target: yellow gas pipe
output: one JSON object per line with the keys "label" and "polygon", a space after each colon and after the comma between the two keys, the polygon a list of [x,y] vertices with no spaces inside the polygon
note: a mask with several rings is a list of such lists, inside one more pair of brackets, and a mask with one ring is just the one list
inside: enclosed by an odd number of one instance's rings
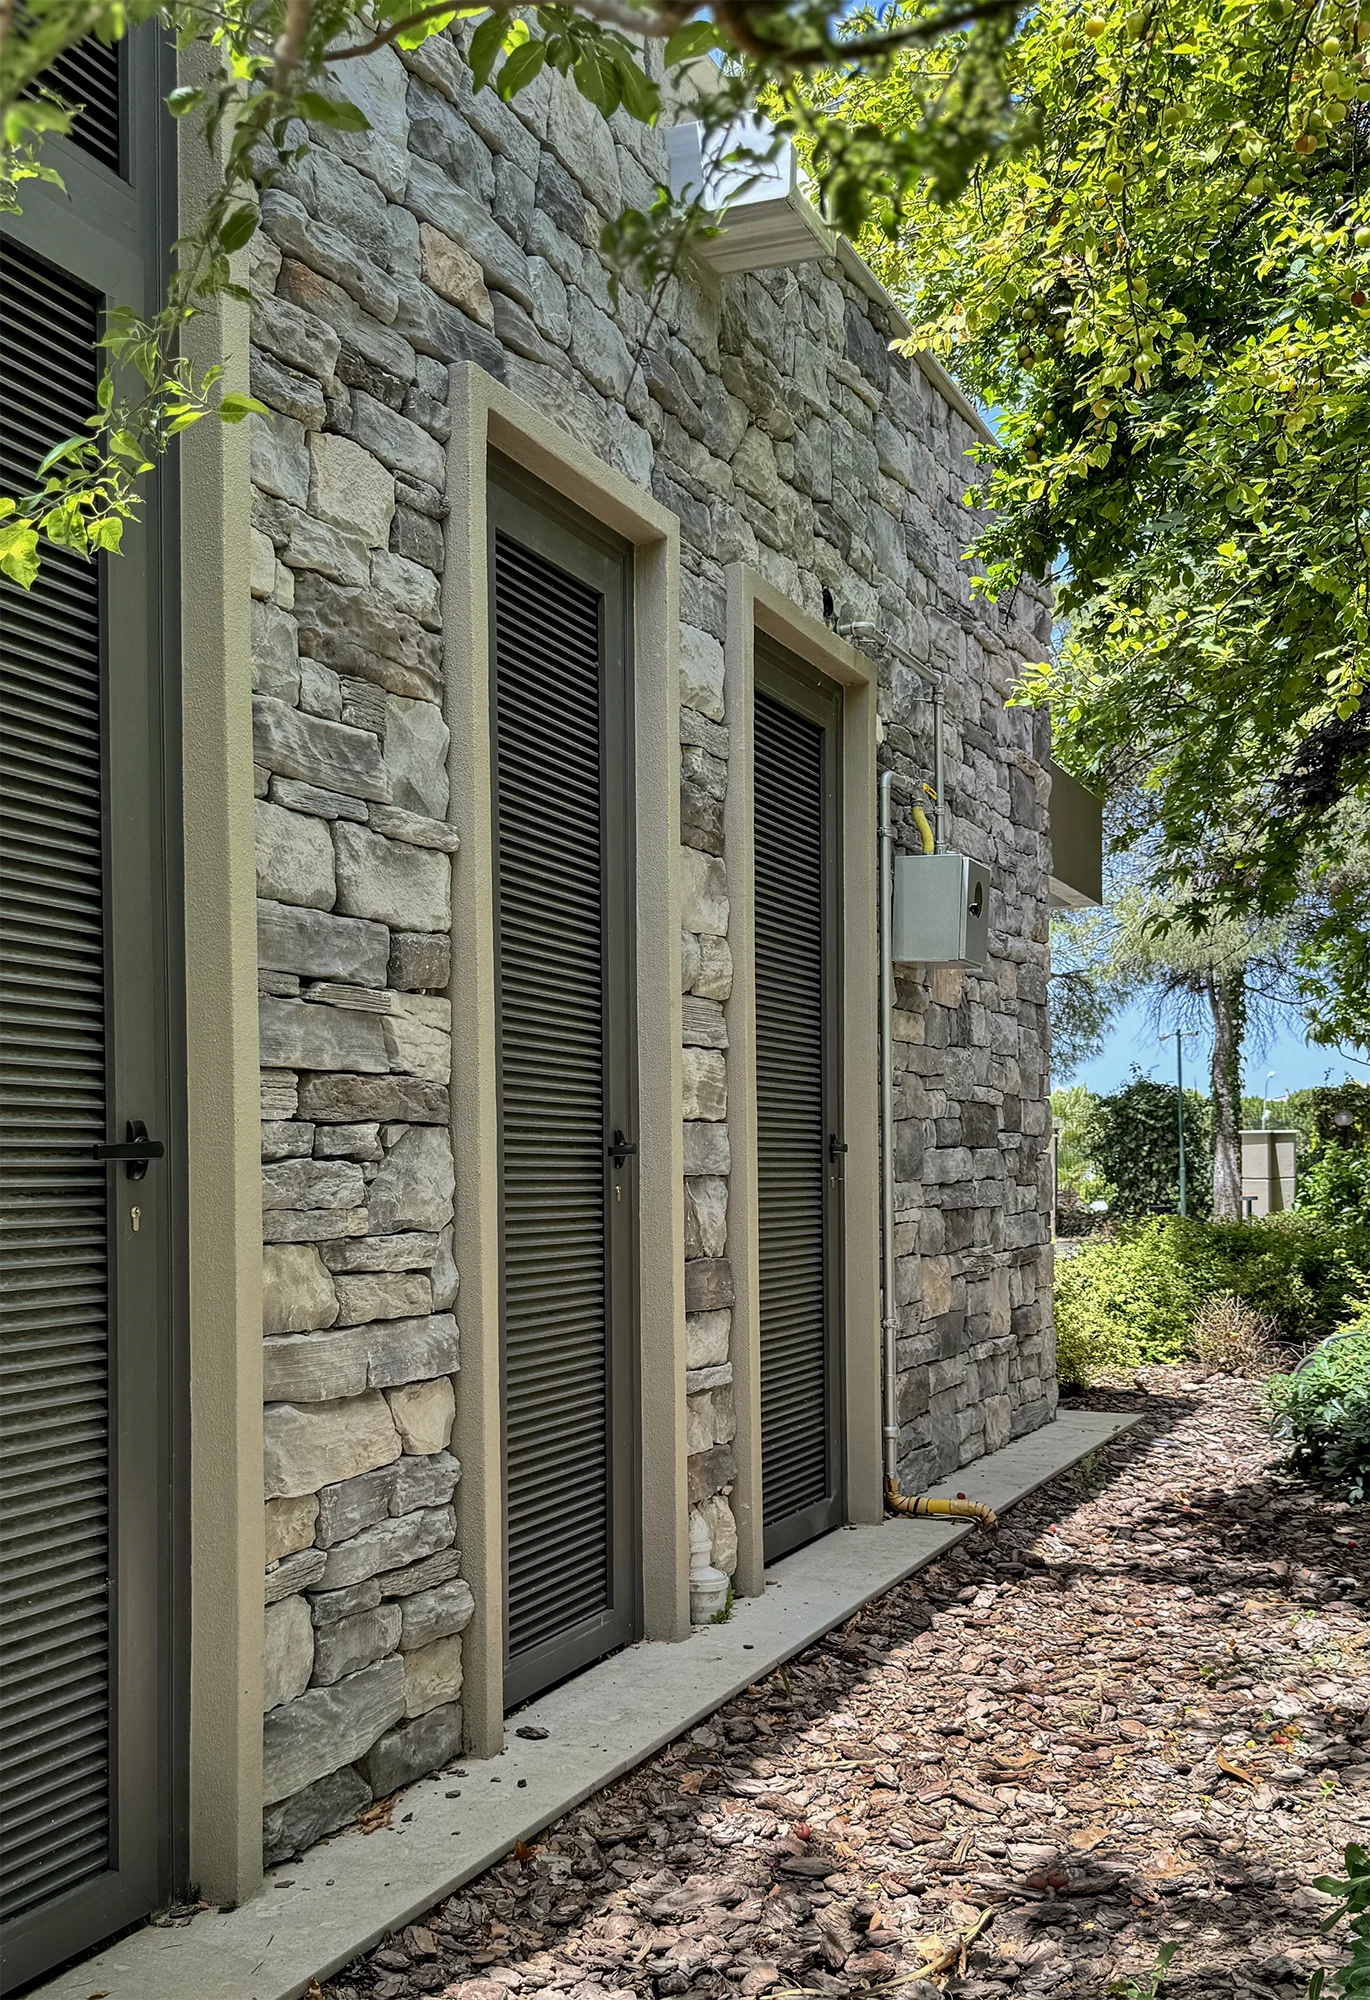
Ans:
{"label": "yellow gas pipe", "polygon": [[978,1521],[989,1531],[998,1528],[997,1514],[985,1504],[969,1501],[963,1496],[947,1499],[924,1496],[903,1496],[899,1491],[897,1476],[887,1476],[884,1483],[886,1507],[892,1512],[912,1516],[945,1517]]}

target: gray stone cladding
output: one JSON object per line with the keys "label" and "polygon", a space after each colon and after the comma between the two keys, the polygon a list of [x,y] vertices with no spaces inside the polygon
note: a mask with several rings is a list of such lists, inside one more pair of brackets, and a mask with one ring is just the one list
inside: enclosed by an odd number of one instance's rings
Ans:
{"label": "gray stone cladding", "polygon": [[[724,697],[725,567],[744,560],[814,617],[869,620],[947,677],[947,838],[993,869],[992,955],[983,972],[900,977],[896,1020],[901,1470],[908,1491],[1049,1418],[1054,1402],[1047,1211],[1046,740],[1040,721],[1004,704],[1022,657],[1041,655],[1050,611],[1030,590],[995,609],[969,595],[968,426],[915,365],[888,351],[897,323],[832,262],[719,279],[697,268],[670,280],[655,314],[629,282],[615,297],[597,245],[604,222],[666,177],[662,138],[618,116],[608,126],[559,80],[543,75],[510,106],[471,90],[456,40],[443,35],[411,55],[387,49],[348,65],[347,86],[372,121],[363,135],[315,129],[312,150],[265,188],[253,259],[252,389],[273,414],[252,420],[252,550],[264,1210],[267,1557],[265,1855],[292,1854],[460,1750],[461,1635],[473,1605],[453,1542],[457,1463],[448,1450],[460,1379],[449,1128],[451,835],[440,616],[450,364],[474,361],[679,515],[682,538],[681,726],[685,1219],[689,1489],[720,1570],[736,1568],[727,1076],[730,902],[723,824],[731,742]],[[898,666],[882,675],[883,757],[918,775],[931,768],[928,712],[913,674]]]}

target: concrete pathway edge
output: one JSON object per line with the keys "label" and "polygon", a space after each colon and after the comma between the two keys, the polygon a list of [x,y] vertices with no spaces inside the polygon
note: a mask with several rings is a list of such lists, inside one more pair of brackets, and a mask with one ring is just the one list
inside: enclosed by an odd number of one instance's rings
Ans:
{"label": "concrete pathway edge", "polygon": [[[145,1927],[33,1990],[29,2000],[223,2000],[300,2000],[312,1978],[322,1979],[501,1859],[518,1839],[526,1840],[715,1711],[736,1693],[837,1626],[864,1604],[942,1555],[976,1529],[901,1518],[873,1527],[838,1530],[774,1567],[762,1596],[737,1601],[727,1625],[701,1628],[686,1643],[637,1645],[589,1670],[512,1717],[502,1754],[420,1782],[400,1798],[391,1828],[368,1835],[346,1830],[269,1873],[262,1892],[232,1912],[209,1911],[178,1928]],[[1067,1411],[1052,1423],[961,1470],[932,1490],[943,1497],[963,1491],[1003,1512],[1137,1421],[1111,1413]],[[548,1730],[546,1741],[527,1741],[512,1732],[526,1722]]]}

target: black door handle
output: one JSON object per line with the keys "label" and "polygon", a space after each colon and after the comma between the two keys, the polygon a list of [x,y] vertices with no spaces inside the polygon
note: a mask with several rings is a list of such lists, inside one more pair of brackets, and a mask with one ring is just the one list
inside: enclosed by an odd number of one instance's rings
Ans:
{"label": "black door handle", "polygon": [[614,1166],[621,1166],[627,1158],[636,1154],[638,1150],[637,1142],[628,1140],[620,1129],[615,1128],[612,1138],[606,1149]]}
{"label": "black door handle", "polygon": [[836,1166],[840,1160],[840,1156],[845,1155],[849,1149],[847,1143],[839,1140],[836,1134],[831,1134],[829,1141],[829,1161]]}
{"label": "black door handle", "polygon": [[145,1123],[140,1120],[128,1120],[126,1127],[126,1142],[97,1143],[92,1149],[92,1157],[100,1161],[125,1161],[127,1178],[138,1181],[146,1176],[149,1160],[164,1158],[165,1150],[163,1142],[149,1138]]}

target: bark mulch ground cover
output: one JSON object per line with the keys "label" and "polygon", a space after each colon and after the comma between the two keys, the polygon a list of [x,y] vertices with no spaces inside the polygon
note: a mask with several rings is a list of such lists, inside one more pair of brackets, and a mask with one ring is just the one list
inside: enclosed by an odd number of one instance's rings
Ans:
{"label": "bark mulch ground cover", "polygon": [[[1140,1427],[1011,1512],[994,1538],[978,1537],[880,1600],[698,1728],[314,1992],[322,2000],[393,2000],[432,1993],[458,2000],[679,1996],[891,1993],[895,2000],[1042,1994],[1061,2000],[1143,1991],[1162,1942],[1179,1946],[1162,1991],[1174,2000],[1302,1999],[1309,1971],[1338,1955],[1317,1926],[1333,1905],[1311,1886],[1370,1825],[1370,1521],[1277,1473],[1254,1384],[1156,1368],[1129,1390],[1091,1393],[1089,1406],[1138,1411]],[[376,1838],[403,1837],[402,1805]]]}

